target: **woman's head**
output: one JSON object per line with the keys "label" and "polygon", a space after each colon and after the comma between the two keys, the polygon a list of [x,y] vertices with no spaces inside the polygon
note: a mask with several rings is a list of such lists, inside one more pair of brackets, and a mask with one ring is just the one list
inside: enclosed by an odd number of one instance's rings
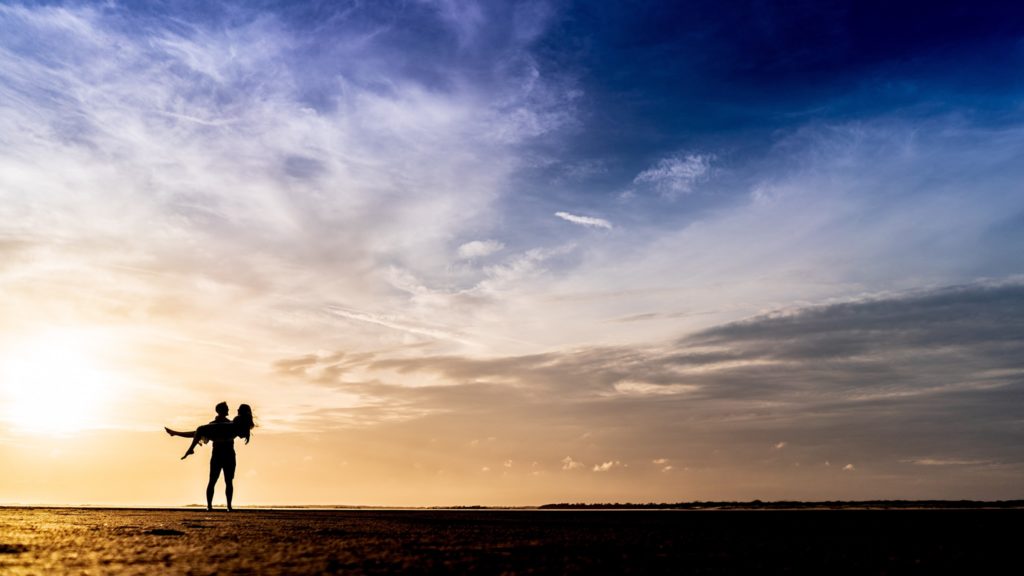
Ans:
{"label": "woman's head", "polygon": [[235,424],[242,424],[250,430],[256,427],[251,406],[247,404],[240,404],[237,410],[237,414],[234,420]]}
{"label": "woman's head", "polygon": [[237,410],[237,414],[233,421],[236,432],[236,436],[245,439],[246,445],[250,441],[251,430],[256,427],[251,407],[247,404],[240,404]]}

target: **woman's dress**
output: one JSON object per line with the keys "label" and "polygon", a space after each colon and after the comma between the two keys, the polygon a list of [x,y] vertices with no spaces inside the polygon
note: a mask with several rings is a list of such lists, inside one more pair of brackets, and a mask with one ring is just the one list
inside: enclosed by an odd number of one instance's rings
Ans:
{"label": "woman's dress", "polygon": [[195,432],[195,437],[200,445],[210,442],[232,441],[237,435],[238,430],[234,423],[230,421],[224,422],[214,422],[198,427]]}

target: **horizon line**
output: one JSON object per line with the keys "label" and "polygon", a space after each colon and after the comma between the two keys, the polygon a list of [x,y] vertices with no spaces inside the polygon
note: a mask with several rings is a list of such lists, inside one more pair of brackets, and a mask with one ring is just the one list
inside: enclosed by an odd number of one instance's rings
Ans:
{"label": "horizon line", "polygon": [[[414,506],[335,504],[270,504],[236,505],[234,509],[259,510],[422,510],[582,510],[590,509],[685,510],[764,508],[789,509],[830,507],[835,508],[879,507],[886,508],[1024,508],[1024,498],[988,500],[978,499],[881,499],[859,500],[729,500],[665,502],[565,502],[534,505],[424,505]],[[188,510],[207,508],[204,504],[195,503],[176,505],[140,504],[130,505],[95,503],[55,504],[5,502],[0,504],[0,508],[79,509]],[[214,507],[214,511],[226,509],[221,505]]]}

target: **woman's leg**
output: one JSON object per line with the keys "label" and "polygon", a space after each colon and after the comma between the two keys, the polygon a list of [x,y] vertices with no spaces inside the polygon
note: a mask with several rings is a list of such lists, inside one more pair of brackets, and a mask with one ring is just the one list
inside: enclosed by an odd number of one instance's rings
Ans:
{"label": "woman's leg", "polygon": [[165,426],[165,431],[171,436],[185,437],[192,438],[195,436],[195,430],[189,431],[179,431],[173,430]]}
{"label": "woman's leg", "polygon": [[201,439],[198,437],[193,437],[192,443],[190,445],[188,449],[181,459],[183,460],[194,453],[194,449]]}

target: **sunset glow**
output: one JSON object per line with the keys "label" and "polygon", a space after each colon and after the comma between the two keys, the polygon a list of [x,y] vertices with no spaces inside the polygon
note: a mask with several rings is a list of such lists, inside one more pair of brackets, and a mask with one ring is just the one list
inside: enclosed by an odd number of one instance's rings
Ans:
{"label": "sunset glow", "polygon": [[88,341],[85,334],[65,331],[48,333],[31,339],[5,350],[0,365],[3,371],[0,377],[0,389],[3,399],[4,412],[2,418],[14,431],[33,434],[60,436],[103,425],[111,415],[107,407],[113,392],[114,378],[99,367],[94,356],[95,344]]}
{"label": "sunset glow", "polygon": [[435,0],[352,2],[57,2],[0,3],[0,467],[0,503],[178,505],[202,501],[209,448],[182,462],[186,441],[163,433],[163,426],[189,430],[212,420],[217,402],[252,404],[258,425],[249,445],[238,445],[237,498],[241,504],[518,505],[552,502],[905,498],[1021,498],[1024,481],[1024,21],[1017,7],[959,10],[848,2],[760,3]]}

